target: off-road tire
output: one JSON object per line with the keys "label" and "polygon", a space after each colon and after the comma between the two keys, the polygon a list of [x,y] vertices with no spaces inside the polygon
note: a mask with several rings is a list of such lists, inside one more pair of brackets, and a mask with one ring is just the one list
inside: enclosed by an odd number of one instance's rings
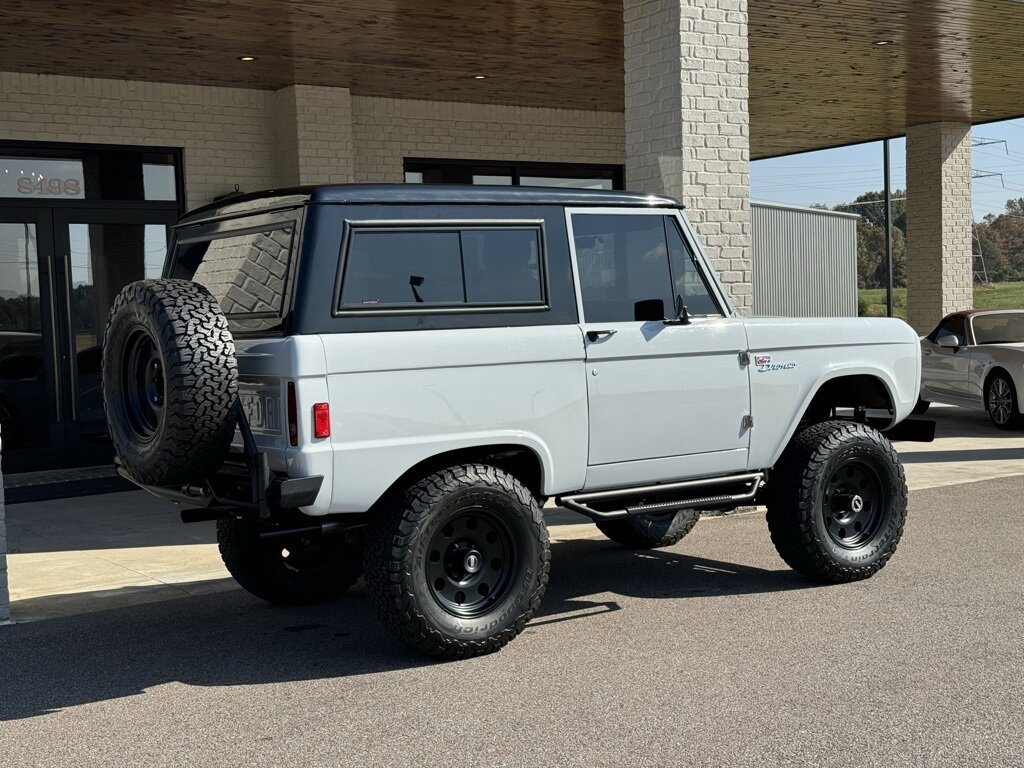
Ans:
{"label": "off-road tire", "polygon": [[[435,472],[384,502],[370,531],[365,560],[365,574],[368,590],[383,625],[408,645],[420,651],[444,658],[464,658],[495,652],[521,633],[540,603],[549,577],[549,537],[541,510],[531,492],[513,476],[500,469],[484,464],[464,464]],[[441,594],[451,587],[442,580],[441,590],[427,572],[448,561],[450,549],[459,545],[460,529],[476,514],[482,514],[493,531],[503,528],[511,546],[505,576],[496,568],[494,579],[504,579],[504,586],[481,599],[467,590],[464,600],[484,600],[478,614],[469,616],[454,615],[442,602]]]}
{"label": "off-road tire", "polygon": [[912,415],[922,415],[926,413],[929,409],[931,403],[920,398],[919,398],[916,404],[912,410]]}
{"label": "off-road tire", "polygon": [[683,509],[672,512],[658,513],[632,516],[622,519],[596,522],[598,529],[608,538],[625,547],[633,549],[647,549],[665,547],[676,544],[692,530],[700,518],[700,511],[693,509]]}
{"label": "off-road tire", "polygon": [[[781,558],[795,570],[814,580],[831,583],[847,582],[868,578],[884,566],[894,552],[903,532],[907,509],[907,490],[903,469],[890,442],[877,431],[865,425],[843,421],[829,421],[809,427],[795,435],[770,479],[767,507],[767,520],[773,542]],[[874,474],[880,494],[877,504],[878,520],[863,532],[864,540],[849,546],[838,544],[840,533],[853,537],[861,535],[861,529],[847,529],[841,521],[845,519],[826,512],[842,504],[839,498],[867,492],[855,487],[852,494],[835,491],[835,484],[843,484],[845,474],[855,469],[862,481],[875,488]],[[862,499],[861,510],[870,509]]]}
{"label": "off-road tire", "polygon": [[[121,291],[111,307],[102,353],[102,377],[104,404],[112,441],[124,468],[141,484],[174,487],[196,482],[217,468],[228,448],[234,432],[238,379],[234,343],[225,317],[212,294],[200,284],[176,279],[134,281]],[[152,381],[144,381],[139,366],[150,348],[153,353],[146,371],[157,371]]]}
{"label": "off-road tire", "polygon": [[261,523],[229,518],[217,522],[217,536],[220,553],[226,567],[238,584],[255,596],[277,605],[304,605],[317,603],[339,596],[355,584],[362,572],[362,548],[359,544],[347,541],[344,535],[314,535],[265,539],[259,536]]}
{"label": "off-road tire", "polygon": [[[1012,379],[1006,372],[998,371],[991,375],[985,383],[984,400],[986,410],[995,426],[1000,429],[1009,430],[1018,430],[1024,427],[1024,415],[1020,414],[1018,396]],[[1003,399],[1008,398],[1009,413],[1006,418],[1002,420],[997,417],[993,401],[996,396],[995,389],[1001,385],[996,382],[1000,382],[1004,388]]]}

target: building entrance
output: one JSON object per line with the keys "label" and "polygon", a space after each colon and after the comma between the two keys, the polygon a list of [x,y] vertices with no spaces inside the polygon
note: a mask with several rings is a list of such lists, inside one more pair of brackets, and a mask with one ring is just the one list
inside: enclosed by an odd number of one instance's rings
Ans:
{"label": "building entrance", "polygon": [[[104,415],[100,383],[102,335],[110,305],[122,287],[133,280],[159,276],[165,258],[169,229],[180,213],[177,154],[123,149],[33,148],[0,146],[0,177],[17,175],[13,183],[0,183],[0,432],[5,473],[108,463],[113,457]],[[100,194],[105,190],[129,199],[105,200]],[[160,165],[157,171],[145,171],[145,165]],[[154,157],[171,163],[147,163]],[[150,201],[146,195],[165,198]]]}

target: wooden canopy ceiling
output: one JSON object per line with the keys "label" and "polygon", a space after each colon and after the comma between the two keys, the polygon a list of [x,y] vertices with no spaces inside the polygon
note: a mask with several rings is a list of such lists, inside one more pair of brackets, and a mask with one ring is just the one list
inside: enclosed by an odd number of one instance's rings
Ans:
{"label": "wooden canopy ceiling", "polygon": [[[434,0],[5,0],[0,6],[0,70],[276,89],[294,83],[347,86],[354,94],[605,110],[623,109],[621,0],[478,0],[469,4]],[[751,155],[758,158],[902,134],[908,125],[943,120],[980,122],[1024,115],[1024,1],[1002,0],[749,0]]]}

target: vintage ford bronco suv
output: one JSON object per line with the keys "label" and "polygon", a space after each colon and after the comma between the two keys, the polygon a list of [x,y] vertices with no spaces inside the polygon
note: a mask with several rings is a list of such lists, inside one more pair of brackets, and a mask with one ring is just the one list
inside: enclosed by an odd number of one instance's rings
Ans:
{"label": "vintage ford bronco suv", "polygon": [[548,499],[594,520],[605,535],[626,547],[660,547],[680,541],[702,511],[765,503],[772,539],[785,562],[812,579],[839,583],[869,577],[892,556],[904,527],[907,493],[902,467],[884,432],[908,416],[919,398],[920,346],[914,330],[899,320],[746,318],[736,314],[679,204],[668,198],[627,193],[493,187],[339,185],[254,194],[198,210],[176,225],[163,279],[134,282],[122,290],[110,313],[102,362],[105,405],[121,473],[145,489],[184,505],[183,520],[217,520],[220,549],[229,572],[252,594],[280,604],[330,599],[363,576],[384,625],[415,648],[458,658],[497,650],[521,632],[540,602],[549,576],[549,547],[542,507]]}

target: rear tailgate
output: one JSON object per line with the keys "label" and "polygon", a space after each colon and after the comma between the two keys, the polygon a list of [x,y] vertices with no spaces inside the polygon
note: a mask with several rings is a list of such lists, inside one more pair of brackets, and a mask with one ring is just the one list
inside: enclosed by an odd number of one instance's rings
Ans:
{"label": "rear tailgate", "polygon": [[[320,475],[325,478],[315,507],[305,510],[312,514],[325,514],[331,495],[333,463],[329,438],[314,437],[313,404],[328,402],[325,354],[321,339],[317,336],[294,336],[258,339],[236,339],[236,356],[239,368],[239,397],[258,449],[267,455],[271,470],[294,478]],[[294,392],[294,425],[289,423],[289,388]],[[236,432],[234,446],[241,449],[242,441],[241,434]]]}

